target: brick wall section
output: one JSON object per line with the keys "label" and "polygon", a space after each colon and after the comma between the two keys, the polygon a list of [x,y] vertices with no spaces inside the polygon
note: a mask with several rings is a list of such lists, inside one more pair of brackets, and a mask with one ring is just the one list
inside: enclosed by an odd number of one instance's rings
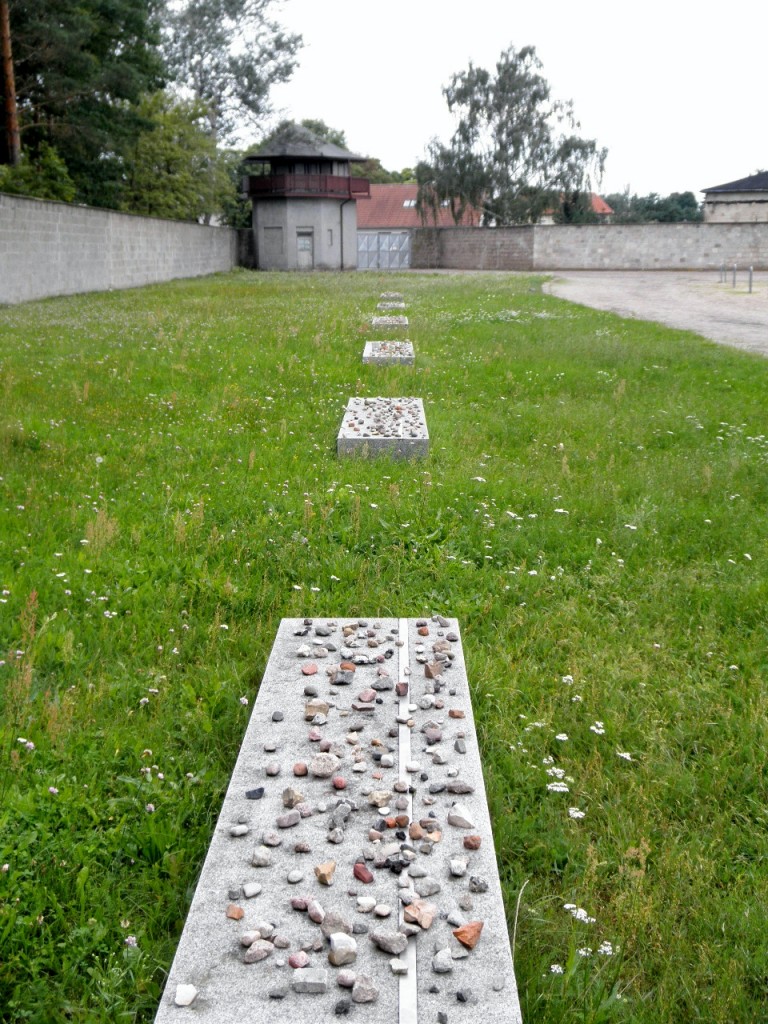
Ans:
{"label": "brick wall section", "polygon": [[768,269],[768,223],[710,224],[586,225],[579,226],[543,225],[485,229],[471,228],[418,228],[413,236],[412,267],[417,268],[542,271],[576,269],[622,270],[717,269],[723,264]]}
{"label": "brick wall section", "polygon": [[122,214],[116,212],[0,194],[0,303],[13,303],[50,296],[90,291],[127,288],[184,277],[194,277],[232,269],[237,263],[237,236],[235,230]]}

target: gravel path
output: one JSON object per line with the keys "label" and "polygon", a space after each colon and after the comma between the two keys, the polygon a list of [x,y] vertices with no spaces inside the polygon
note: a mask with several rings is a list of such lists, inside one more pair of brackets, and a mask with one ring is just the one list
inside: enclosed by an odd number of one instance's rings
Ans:
{"label": "gravel path", "polygon": [[754,274],[753,293],[749,294],[746,272],[739,273],[734,290],[729,275],[727,283],[719,283],[718,271],[702,272],[566,271],[556,273],[544,286],[545,293],[580,304],[634,318],[659,322],[671,327],[694,331],[711,340],[768,356],[768,275],[764,272]]}

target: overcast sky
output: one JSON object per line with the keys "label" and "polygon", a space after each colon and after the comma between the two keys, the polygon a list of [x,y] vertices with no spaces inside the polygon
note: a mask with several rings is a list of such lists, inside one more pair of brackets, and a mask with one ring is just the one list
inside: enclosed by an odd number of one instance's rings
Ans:
{"label": "overcast sky", "polygon": [[519,3],[497,0],[355,0],[284,0],[274,9],[279,22],[305,38],[298,69],[289,83],[274,90],[273,100],[281,115],[296,120],[315,117],[344,132],[351,149],[378,158],[390,171],[413,165],[424,156],[426,144],[434,136],[447,140],[453,128],[441,90],[451,75],[473,63],[491,70],[503,49],[533,44],[543,65],[543,73],[557,98],[573,100],[582,135],[609,149],[601,190],[604,194],[629,189],[639,194],[693,191],[738,179],[768,166],[768,143],[765,126],[765,69],[768,58],[768,15],[764,0],[745,0],[735,8],[678,0],[651,0],[634,5],[598,0],[586,5],[567,0]]}

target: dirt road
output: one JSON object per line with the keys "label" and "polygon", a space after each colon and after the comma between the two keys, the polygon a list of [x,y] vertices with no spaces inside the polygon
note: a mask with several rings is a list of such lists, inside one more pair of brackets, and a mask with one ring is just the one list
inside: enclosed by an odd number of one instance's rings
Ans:
{"label": "dirt road", "polygon": [[544,285],[544,292],[576,303],[630,317],[659,322],[672,327],[694,331],[714,341],[768,356],[768,272],[756,273],[753,280],[753,293],[749,294],[746,271],[740,271],[733,289],[730,274],[726,283],[720,283],[718,271],[704,272],[564,271],[555,273],[552,280]]}

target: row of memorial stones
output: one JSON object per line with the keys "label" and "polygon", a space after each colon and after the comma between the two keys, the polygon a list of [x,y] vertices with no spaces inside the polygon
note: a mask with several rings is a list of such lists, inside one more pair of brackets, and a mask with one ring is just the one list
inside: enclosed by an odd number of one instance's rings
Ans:
{"label": "row of memorial stones", "polygon": [[[429,439],[422,400],[414,397],[389,398],[376,397],[372,398],[351,398],[348,403],[337,440],[337,453],[370,456],[384,454],[397,458],[426,457],[429,449]],[[411,341],[385,340],[366,342],[363,354],[363,362],[377,365],[400,364],[413,364],[416,359]],[[407,329],[409,324],[407,316],[394,312],[406,309],[401,293],[383,292],[377,307],[381,314],[372,318],[373,328]]]}
{"label": "row of memorial stones", "polygon": [[[300,702],[292,708],[293,728],[281,745],[285,708],[276,708],[265,722],[251,722],[270,737],[263,743],[265,779],[292,772],[293,784],[270,791],[268,783],[239,790],[246,801],[272,800],[265,818],[274,824],[261,832],[249,862],[263,882],[252,877],[230,887],[226,918],[246,924],[239,937],[243,964],[265,963],[269,973],[264,979],[269,999],[284,999],[290,992],[329,993],[329,968],[317,965],[317,955],[337,969],[336,984],[351,991],[334,1003],[335,1014],[347,1014],[353,1003],[375,1003],[383,989],[390,1004],[397,996],[381,976],[373,949],[389,954],[390,979],[408,975],[407,939],[435,927],[431,963],[432,976],[448,974],[475,948],[487,919],[493,919],[498,876],[492,846],[483,849],[478,820],[489,828],[476,743],[472,745],[472,768],[462,776],[462,757],[467,751],[464,702],[472,719],[468,690],[458,702],[456,685],[447,687],[442,674],[452,668],[457,632],[447,630],[448,620],[435,616],[438,637],[428,646],[429,622],[418,620],[415,662],[424,664],[424,692],[414,696],[408,666],[392,680],[387,664],[404,642],[393,623],[383,637],[381,623],[353,622],[342,626],[341,651],[333,639],[339,624],[307,621],[294,634],[305,639],[295,650],[304,684]],[[408,457],[428,454],[428,435],[420,398],[368,398],[349,401],[339,436],[338,451]],[[474,965],[452,994],[459,1003],[476,1004],[494,1021],[512,960],[496,933],[484,955],[485,968]],[[317,886],[332,887],[339,859],[350,872],[345,904],[332,906],[313,893],[292,894],[308,877],[304,862],[311,855],[319,827],[335,853],[311,866]],[[320,930],[298,937],[280,915],[261,914],[247,923],[244,904],[265,892],[272,907],[283,888],[291,908]],[[377,364],[415,362],[410,341],[367,342],[362,361]],[[398,293],[382,293],[373,327],[408,328],[404,303]],[[398,765],[397,736],[403,728],[420,737],[426,762],[414,758]],[[439,985],[432,981],[423,993],[439,1023],[449,1020]],[[364,732],[387,701],[395,707],[394,721],[366,740]],[[251,835],[250,816],[246,811],[227,827],[230,841]],[[370,676],[349,707],[337,700],[343,686],[359,685],[366,670]],[[194,985],[176,986],[175,1005],[190,1005],[198,994]],[[339,654],[341,660],[325,669],[329,690],[322,693],[317,660]],[[452,840],[441,860],[433,857],[448,825]],[[286,966],[292,967],[290,982],[269,972]],[[448,722],[459,726],[447,737],[444,717],[447,699]],[[286,849],[283,837],[305,834]],[[371,914],[375,927],[356,917]],[[412,804],[418,796],[424,809],[416,812]],[[505,934],[503,918],[492,931]],[[292,765],[276,755],[290,752]],[[393,912],[400,925],[387,927]],[[370,942],[359,947],[359,937],[367,934]],[[368,841],[360,847],[361,825]],[[469,987],[480,979],[481,992]],[[473,798],[478,778],[480,797]]]}

